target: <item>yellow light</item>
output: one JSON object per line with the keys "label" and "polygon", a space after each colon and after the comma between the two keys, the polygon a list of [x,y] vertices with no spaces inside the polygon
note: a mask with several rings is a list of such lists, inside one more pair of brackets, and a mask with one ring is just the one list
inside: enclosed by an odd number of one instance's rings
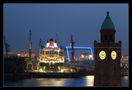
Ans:
{"label": "yellow light", "polygon": [[94,76],[85,76],[87,86],[94,86]]}
{"label": "yellow light", "polygon": [[93,59],[93,56],[91,55],[89,55],[89,59]]}
{"label": "yellow light", "polygon": [[117,56],[117,54],[114,50],[113,52],[112,50],[111,55],[112,60],[115,60]]}
{"label": "yellow light", "polygon": [[72,71],[74,70],[70,69],[71,72],[74,72]]}
{"label": "yellow light", "polygon": [[40,67],[39,72],[43,72],[42,67],[41,69]]}
{"label": "yellow light", "polygon": [[106,58],[106,52],[102,50],[99,54],[100,59],[103,60]]}
{"label": "yellow light", "polygon": [[84,55],[82,53],[81,57],[84,58]]}
{"label": "yellow light", "polygon": [[61,68],[61,72],[64,72],[63,68],[62,70]]}

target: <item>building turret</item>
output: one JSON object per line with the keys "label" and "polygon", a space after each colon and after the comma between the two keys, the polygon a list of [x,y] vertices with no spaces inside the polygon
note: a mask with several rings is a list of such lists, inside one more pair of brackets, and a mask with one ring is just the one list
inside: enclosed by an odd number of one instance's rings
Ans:
{"label": "building turret", "polygon": [[121,42],[120,40],[117,44],[115,41],[115,31],[116,33],[114,25],[109,15],[109,12],[107,12],[107,15],[102,25],[100,30],[101,38],[101,42],[97,42],[95,39],[94,44],[94,51],[95,67],[94,82],[94,86],[119,86],[121,85],[120,68],[121,52]]}
{"label": "building turret", "polygon": [[110,17],[109,12],[107,12],[107,15],[105,19],[102,24],[100,31],[101,35],[101,42],[115,42],[115,31],[116,33],[115,27]]}

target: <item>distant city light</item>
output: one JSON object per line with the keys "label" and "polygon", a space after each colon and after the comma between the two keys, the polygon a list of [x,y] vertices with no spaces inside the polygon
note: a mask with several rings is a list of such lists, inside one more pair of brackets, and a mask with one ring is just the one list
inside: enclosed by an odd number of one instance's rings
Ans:
{"label": "distant city light", "polygon": [[20,56],[20,54],[17,54],[17,56]]}
{"label": "distant city light", "polygon": [[93,55],[89,55],[89,59],[93,59]]}
{"label": "distant city light", "polygon": [[[88,57],[93,59],[93,51],[91,47],[84,47],[74,46],[74,49],[77,49],[84,50],[82,49],[86,50],[90,50],[91,55],[89,56],[91,57]],[[66,46],[66,50],[68,59],[68,61],[70,61],[69,50],[70,48],[71,50],[71,46]]]}
{"label": "distant city light", "polygon": [[84,55],[82,53],[81,57],[84,58]]}

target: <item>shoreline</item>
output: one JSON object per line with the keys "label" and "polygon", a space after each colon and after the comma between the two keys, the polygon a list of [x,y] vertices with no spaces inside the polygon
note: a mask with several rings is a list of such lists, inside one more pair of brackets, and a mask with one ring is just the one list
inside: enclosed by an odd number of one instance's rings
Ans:
{"label": "shoreline", "polygon": [[[54,72],[46,73],[36,72],[38,73],[34,72],[26,72],[22,73],[5,73],[4,76],[4,81],[17,81],[26,79],[35,78],[79,78],[84,76],[93,75],[95,74],[92,73],[86,73],[78,72],[66,73]],[[127,74],[119,74],[122,76],[130,76]]]}

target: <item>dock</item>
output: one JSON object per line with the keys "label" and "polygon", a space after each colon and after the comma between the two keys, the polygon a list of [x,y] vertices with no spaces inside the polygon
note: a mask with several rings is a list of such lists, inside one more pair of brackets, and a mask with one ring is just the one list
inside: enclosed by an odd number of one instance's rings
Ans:
{"label": "dock", "polygon": [[68,73],[54,72],[49,73],[39,72],[35,73],[37,72],[30,72],[31,77],[34,78],[78,78],[84,76],[81,72],[76,72]]}

